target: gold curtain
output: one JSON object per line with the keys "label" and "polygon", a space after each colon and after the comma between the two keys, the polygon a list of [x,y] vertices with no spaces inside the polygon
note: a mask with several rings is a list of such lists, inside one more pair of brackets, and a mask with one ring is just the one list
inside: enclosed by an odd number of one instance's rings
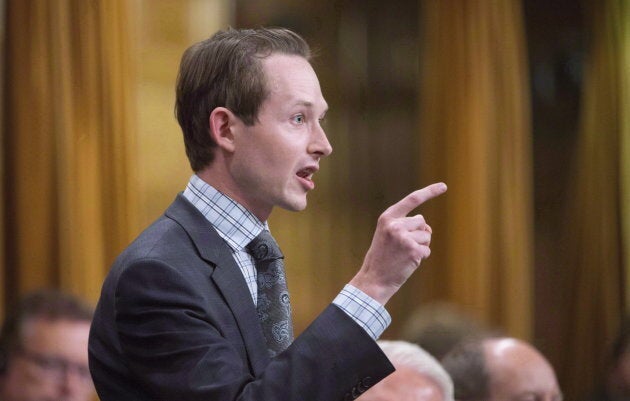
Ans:
{"label": "gold curtain", "polygon": [[[0,121],[4,121],[4,93],[6,85],[5,67],[6,55],[6,25],[5,0],[0,0],[0,77],[2,77],[0,81]],[[0,273],[0,320],[3,316],[2,309],[3,301],[5,298],[5,284],[4,275]],[[0,175],[5,178],[5,172],[4,139],[0,145]],[[5,233],[0,229],[0,261],[5,260]],[[5,203],[4,196],[5,191],[4,187],[0,183],[0,207],[3,207]],[[4,213],[0,213],[0,227],[4,227]],[[5,139],[6,132],[3,126],[0,135]],[[0,262],[0,272],[4,264]]]}
{"label": "gold curtain", "polygon": [[533,259],[530,107],[522,9],[519,1],[452,0],[440,1],[422,1],[421,20],[422,32],[422,67],[420,97],[421,174],[425,183],[443,179],[450,188],[445,197],[428,205],[425,212],[435,229],[432,255],[427,264],[431,272],[424,283],[424,293],[457,302],[486,323],[503,328],[512,335],[528,339],[532,331],[532,293]]}
{"label": "gold curtain", "polygon": [[589,40],[584,68],[580,129],[568,203],[565,228],[566,254],[564,269],[566,276],[562,278],[567,288],[566,320],[563,325],[566,347],[562,353],[561,377],[568,399],[574,399],[591,389],[605,367],[604,354],[615,335],[622,313],[623,298],[622,253],[622,213],[628,211],[627,198],[622,197],[620,179],[629,172],[619,169],[624,165],[623,150],[627,145],[629,131],[628,120],[629,94],[627,90],[630,71],[627,62],[630,52],[627,35],[630,22],[628,3],[621,0],[607,0],[593,3],[587,8]]}
{"label": "gold curtain", "polygon": [[[620,147],[621,151],[620,170],[621,175],[620,179],[622,226],[622,257],[624,261],[625,289],[630,288],[630,272],[628,269],[630,258],[630,112],[626,112],[630,109],[630,7],[627,2],[621,2],[620,9],[618,13],[619,23],[619,46],[618,54],[620,66],[619,82],[620,96],[620,110],[625,111],[621,113],[620,120]],[[625,290],[625,296],[624,313],[630,312],[630,291]]]}
{"label": "gold curtain", "polygon": [[104,275],[115,256],[129,240],[134,229],[132,190],[134,168],[129,164],[134,148],[131,128],[133,112],[129,96],[132,80],[129,71],[129,18],[126,0],[91,1],[75,0],[40,1],[34,0],[12,0],[7,2],[5,125],[4,233],[7,247],[4,268],[6,300],[10,302],[26,291],[42,286],[57,287],[96,300]]}
{"label": "gold curtain", "polygon": [[138,185],[135,189],[137,205],[137,219],[139,229],[143,229],[155,220],[173,200],[176,194],[184,189],[192,172],[186,157],[181,130],[174,116],[173,108],[175,100],[174,88],[181,56],[187,47],[210,36],[230,23],[230,0],[134,0],[136,19],[133,24],[136,53],[134,61],[136,86],[135,96],[138,107],[135,164]]}

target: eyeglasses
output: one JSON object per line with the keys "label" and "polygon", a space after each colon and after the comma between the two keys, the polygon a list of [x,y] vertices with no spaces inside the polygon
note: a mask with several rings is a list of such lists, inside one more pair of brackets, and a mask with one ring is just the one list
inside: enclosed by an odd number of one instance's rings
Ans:
{"label": "eyeglasses", "polygon": [[33,352],[21,349],[16,354],[31,362],[41,370],[42,376],[48,379],[56,381],[61,381],[65,380],[67,374],[71,372],[75,373],[78,378],[83,382],[91,385],[92,381],[88,366],[70,361],[60,357],[56,356]]}

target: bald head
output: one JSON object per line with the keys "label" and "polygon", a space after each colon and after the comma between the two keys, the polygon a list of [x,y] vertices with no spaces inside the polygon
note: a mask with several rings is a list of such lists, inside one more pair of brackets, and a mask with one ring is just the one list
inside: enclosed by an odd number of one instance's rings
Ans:
{"label": "bald head", "polygon": [[454,380],[456,400],[485,401],[525,400],[533,399],[543,401],[561,401],[562,397],[553,368],[540,352],[527,343],[513,338],[487,338],[480,341],[469,342],[457,347],[447,355],[442,362],[444,367]]}
{"label": "bald head", "polygon": [[489,380],[489,386],[490,400],[535,399],[543,401],[561,401],[562,397],[553,368],[540,352],[530,345],[522,341],[511,338],[486,339],[483,343],[483,348]]}

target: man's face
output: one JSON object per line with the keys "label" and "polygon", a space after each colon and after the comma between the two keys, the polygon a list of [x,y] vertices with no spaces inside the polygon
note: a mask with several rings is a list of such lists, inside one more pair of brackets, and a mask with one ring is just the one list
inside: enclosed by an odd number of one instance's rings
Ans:
{"label": "man's face", "polygon": [[312,176],[319,168],[319,160],[331,153],[332,148],[320,124],[327,109],[327,105],[322,95],[318,79],[309,62],[302,57],[282,54],[274,54],[262,60],[263,68],[267,83],[268,95],[260,109],[257,122],[252,126],[247,126],[239,120],[233,127],[234,137],[234,150],[230,162],[230,171],[237,188],[232,196],[264,221],[275,205],[293,211],[305,209],[307,203],[306,194],[315,187]]}
{"label": "man's face", "polygon": [[49,321],[38,319],[33,319],[25,322],[23,326],[23,349],[11,355],[7,366],[7,370],[0,378],[0,398],[4,401],[85,401],[92,400],[94,396],[94,389],[88,368],[88,354],[87,347],[90,323],[61,320],[57,321]]}
{"label": "man's face", "polygon": [[396,371],[368,390],[357,399],[361,401],[444,401],[444,397],[440,388],[437,383],[426,375],[404,366],[396,367]]}
{"label": "man's face", "polygon": [[490,378],[490,401],[561,401],[562,397],[553,368],[539,352],[526,343],[512,339],[487,340],[484,346],[487,367]]}

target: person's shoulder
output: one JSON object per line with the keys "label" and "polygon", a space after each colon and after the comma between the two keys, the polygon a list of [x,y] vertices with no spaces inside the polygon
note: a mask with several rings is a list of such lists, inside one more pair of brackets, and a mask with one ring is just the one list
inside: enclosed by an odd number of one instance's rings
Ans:
{"label": "person's shoulder", "polygon": [[[116,288],[122,276],[130,274],[130,270],[137,271],[142,271],[149,268],[156,273],[160,269],[179,271],[188,275],[207,266],[199,257],[194,244],[184,229],[176,222],[166,216],[162,216],[140,233],[118,256],[114,261],[108,273],[104,283],[104,287]],[[194,269],[195,265],[201,268]]]}
{"label": "person's shoulder", "polygon": [[118,260],[125,260],[128,264],[130,260],[151,258],[160,259],[166,257],[175,249],[183,250],[193,245],[189,236],[181,225],[166,216],[163,215],[140,233],[132,242],[121,254]]}

